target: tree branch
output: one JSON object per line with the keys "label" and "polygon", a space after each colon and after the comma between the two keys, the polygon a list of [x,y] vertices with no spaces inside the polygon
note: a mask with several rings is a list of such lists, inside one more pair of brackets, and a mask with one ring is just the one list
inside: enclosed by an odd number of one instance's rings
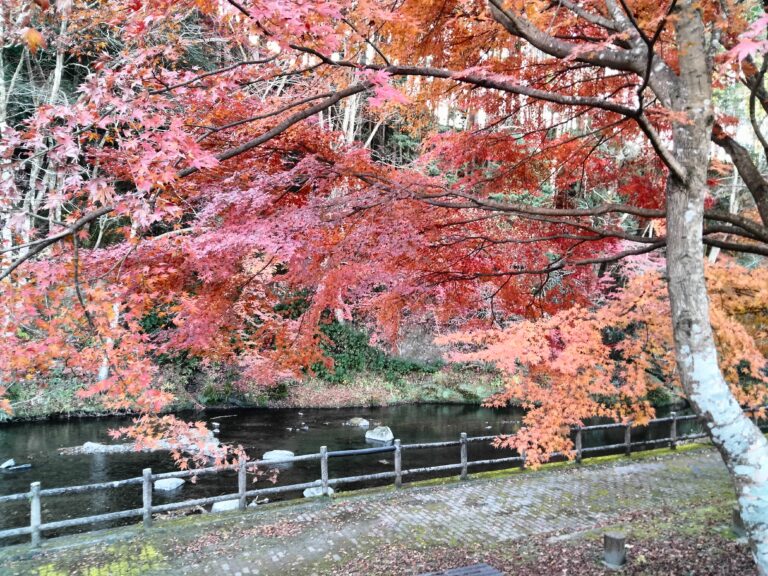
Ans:
{"label": "tree branch", "polygon": [[102,207],[78,219],[65,230],[54,235],[40,240],[25,254],[20,256],[11,263],[8,268],[0,272],[0,282],[7,277],[24,262],[30,259],[44,250],[53,244],[76,233],[82,228],[100,217],[114,210],[114,207]]}
{"label": "tree branch", "polygon": [[623,50],[618,51],[599,48],[589,51],[584,50],[583,46],[555,38],[540,30],[525,17],[507,10],[499,0],[487,0],[493,18],[507,30],[512,35],[524,39],[536,48],[549,55],[561,59],[566,59],[584,62],[601,67],[624,71],[636,72],[639,76],[642,72],[641,63],[631,51]]}
{"label": "tree branch", "polygon": [[723,149],[730,157],[737,171],[752,195],[765,228],[768,229],[768,183],[753,161],[747,149],[726,133],[720,125],[715,124],[712,133],[712,141]]}

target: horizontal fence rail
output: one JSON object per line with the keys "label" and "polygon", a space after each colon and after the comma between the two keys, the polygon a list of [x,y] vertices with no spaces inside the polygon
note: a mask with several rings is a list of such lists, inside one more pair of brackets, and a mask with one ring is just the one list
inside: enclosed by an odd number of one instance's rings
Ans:
{"label": "horizontal fence rail", "polygon": [[[493,441],[498,435],[469,437],[462,432],[459,440],[423,443],[402,444],[396,438],[391,445],[363,449],[330,451],[324,446],[316,453],[271,460],[240,460],[237,464],[155,474],[149,468],[143,470],[142,476],[115,481],[76,486],[42,489],[39,481],[31,483],[29,492],[0,496],[0,504],[28,499],[30,503],[30,525],[0,531],[0,539],[29,535],[33,546],[40,546],[43,532],[141,516],[144,528],[152,527],[153,514],[236,500],[238,510],[247,508],[247,499],[320,487],[322,495],[329,496],[331,487],[374,480],[393,479],[396,487],[401,487],[403,478],[426,473],[458,471],[462,480],[468,479],[468,468],[505,463],[525,465],[525,453],[514,456],[480,460],[468,460],[468,444]],[[639,441],[631,439],[632,423],[612,423],[572,428],[574,448],[572,455],[577,463],[587,456],[596,452],[623,450],[629,456],[633,449],[667,445],[674,450],[679,443],[707,437],[705,432],[678,435],[678,423],[699,419],[696,415],[679,416],[673,411],[670,416],[651,420],[640,427],[669,423],[669,437]],[[42,519],[41,498],[72,495],[135,486],[142,486],[142,507],[138,508],[44,523]],[[157,480],[216,474],[224,471],[237,471],[238,492],[157,505],[152,504],[153,482]],[[247,490],[247,469],[320,460],[320,479],[302,483]],[[328,469],[328,459],[375,454],[394,453],[392,471],[330,479]],[[402,469],[402,451],[459,447],[460,462],[436,466]],[[624,428],[624,439],[622,443],[589,447],[583,447],[584,432]],[[746,409],[758,425],[757,414],[763,407]],[[550,458],[571,456],[560,452],[549,454]]]}

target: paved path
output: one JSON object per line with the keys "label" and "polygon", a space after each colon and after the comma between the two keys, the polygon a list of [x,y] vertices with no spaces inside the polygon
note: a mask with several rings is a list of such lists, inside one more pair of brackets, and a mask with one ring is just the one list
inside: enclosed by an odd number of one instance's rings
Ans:
{"label": "paved path", "polygon": [[[342,568],[349,559],[375,553],[376,544],[384,542],[422,547],[442,545],[452,546],[490,542],[497,543],[539,534],[576,532],[611,523],[630,511],[701,505],[709,499],[720,499],[729,486],[726,472],[715,450],[703,449],[673,455],[639,459],[624,459],[604,464],[565,467],[490,479],[478,479],[435,486],[413,487],[365,495],[343,496],[329,500],[223,516],[214,520],[211,516],[160,523],[149,538],[142,538],[139,529],[118,530],[110,533],[111,543],[52,550],[40,558],[11,562],[8,574],[30,574],[52,576],[74,573],[91,575],[128,576],[150,574],[223,575],[323,574]],[[94,562],[99,571],[89,572],[82,567]],[[5,562],[0,552],[0,566]]]}

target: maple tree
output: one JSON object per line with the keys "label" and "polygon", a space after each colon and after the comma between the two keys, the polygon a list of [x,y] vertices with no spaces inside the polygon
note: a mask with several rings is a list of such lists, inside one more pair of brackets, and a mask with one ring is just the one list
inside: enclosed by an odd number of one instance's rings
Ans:
{"label": "maple tree", "polygon": [[[577,427],[590,418],[596,416],[642,425],[655,415],[649,396],[664,382],[675,384],[674,393],[685,396],[676,377],[676,364],[668,297],[663,274],[663,260],[656,259],[642,264],[643,273],[631,277],[626,286],[616,289],[610,281],[600,306],[575,306],[558,312],[546,318],[516,322],[501,330],[480,330],[444,337],[445,341],[461,348],[453,354],[456,360],[494,362],[509,376],[506,388],[488,401],[491,406],[504,406],[511,402],[522,402],[526,409],[525,426],[519,434],[498,438],[497,445],[524,451],[528,463],[535,465],[547,459],[549,451],[571,452],[573,445],[562,427]],[[707,273],[708,288],[712,299],[711,316],[720,364],[732,391],[741,405],[749,407],[762,406],[766,399],[765,378],[766,357],[760,345],[767,337],[760,325],[739,320],[747,314],[765,314],[768,285],[768,269],[750,270],[731,264],[708,267]],[[633,268],[635,263],[629,258],[622,266]]]}
{"label": "maple tree", "polygon": [[[462,357],[495,361],[509,376],[509,389],[494,402],[520,401],[530,408],[523,431],[508,443],[527,450],[534,463],[569,443],[562,429],[596,415],[641,422],[651,416],[645,373],[651,368],[676,379],[707,427],[734,478],[757,564],[768,573],[768,445],[739,404],[764,401],[764,357],[737,318],[747,308],[764,315],[765,275],[736,268],[731,253],[768,256],[768,183],[760,171],[768,145],[759,123],[767,111],[765,14],[753,3],[623,0],[473,2],[468,0],[347,3],[315,0],[10,1],[0,7],[0,123],[1,317],[0,386],[62,368],[83,379],[83,394],[101,398],[106,406],[156,413],[172,400],[156,377],[156,355],[181,352],[239,364],[245,380],[266,385],[324,362],[322,325],[331,318],[368,322],[377,341],[395,343],[405,323],[430,322],[436,331],[462,330],[464,343],[487,346]],[[604,284],[607,268],[663,250],[667,269],[638,272],[616,293]],[[194,429],[168,417],[142,421],[143,435],[152,437],[160,426],[179,435]],[[725,295],[708,302],[703,246],[728,254],[709,271],[713,293]],[[728,97],[749,105],[743,119],[726,106]],[[746,188],[739,196],[724,183],[733,173]],[[621,342],[606,342],[605,330],[626,332]],[[746,129],[761,149],[757,155],[742,137]],[[501,329],[481,334],[470,330],[492,323]],[[653,337],[633,337],[635,328]]]}

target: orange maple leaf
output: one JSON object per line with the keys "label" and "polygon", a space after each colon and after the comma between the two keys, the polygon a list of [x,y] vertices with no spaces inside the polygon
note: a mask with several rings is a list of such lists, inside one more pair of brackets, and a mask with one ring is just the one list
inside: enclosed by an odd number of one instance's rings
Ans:
{"label": "orange maple leaf", "polygon": [[40,47],[45,47],[46,43],[45,39],[41,33],[37,30],[33,28],[27,28],[23,33],[23,38],[33,56]]}

